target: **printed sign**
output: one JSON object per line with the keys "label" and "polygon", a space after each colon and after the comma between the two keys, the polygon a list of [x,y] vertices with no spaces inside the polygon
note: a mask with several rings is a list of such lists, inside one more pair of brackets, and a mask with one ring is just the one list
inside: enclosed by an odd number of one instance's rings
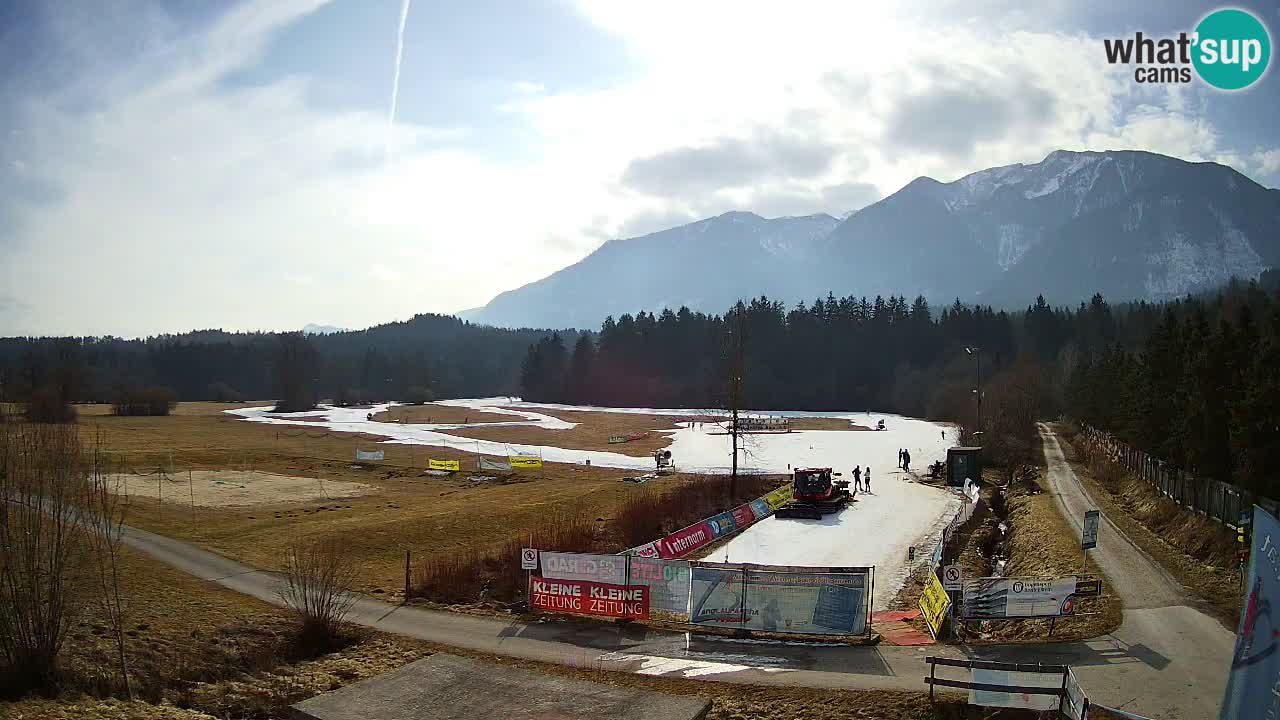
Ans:
{"label": "printed sign", "polygon": [[550,579],[583,580],[606,584],[625,585],[627,556],[615,555],[602,555],[550,552],[545,551],[540,553],[543,577]]}
{"label": "printed sign", "polygon": [[[1059,694],[1040,694],[1018,693],[996,690],[970,689],[968,702],[972,705],[1015,708],[1037,711],[1047,711],[1058,710],[1062,701]],[[974,667],[971,671],[971,682],[976,684],[1061,690],[1064,679],[1061,673],[1022,672],[984,669]]]}
{"label": "printed sign", "polygon": [[738,530],[744,529],[755,522],[755,516],[749,503],[736,508],[731,511],[732,521]]}
{"label": "printed sign", "polygon": [[613,444],[618,444],[625,443],[629,442],[631,438],[626,435],[616,435],[608,437],[608,443]]}
{"label": "printed sign", "polygon": [[428,463],[429,469],[435,470],[454,471],[460,471],[460,461],[456,460],[445,460],[429,459]]}
{"label": "printed sign", "polygon": [[979,578],[964,583],[963,598],[963,611],[965,619],[1047,618],[1073,614],[1074,609],[1076,580],[1075,575],[1055,579],[1035,578]]}
{"label": "printed sign", "polygon": [[1098,510],[1090,510],[1085,512],[1084,519],[1082,537],[1082,548],[1085,550],[1092,549],[1097,547],[1100,515]]}
{"label": "printed sign", "polygon": [[1101,595],[1102,583],[1100,578],[1087,577],[1077,577],[1075,585],[1075,595],[1078,597],[1096,597]]}
{"label": "printed sign", "polygon": [[793,496],[790,484],[786,484],[772,491],[761,498],[769,507],[771,510],[775,510],[791,500]]}
{"label": "printed sign", "polygon": [[512,465],[508,462],[491,461],[481,456],[478,461],[478,467],[482,470],[508,471],[512,470]]}
{"label": "printed sign", "polygon": [[356,461],[380,461],[384,460],[385,455],[383,450],[373,451],[362,451],[358,449],[355,452],[355,457]]}
{"label": "printed sign", "polygon": [[695,624],[749,629],[768,632],[840,635],[860,635],[866,631],[866,592],[868,585],[868,573],[864,571],[847,573],[801,573],[746,570],[729,566],[695,566],[692,571],[690,621]]}
{"label": "printed sign", "polygon": [[661,557],[658,548],[658,541],[653,541],[641,546],[628,550],[625,554],[637,557],[650,558],[656,558]]}
{"label": "printed sign", "polygon": [[513,455],[508,458],[510,463],[513,468],[541,468],[543,464],[542,458],[538,456],[529,456]]}
{"label": "printed sign", "polygon": [[1252,519],[1253,539],[1247,576],[1248,583],[1225,695],[1219,716],[1220,720],[1242,720],[1267,717],[1273,713],[1275,696],[1273,690],[1280,672],[1280,634],[1277,630],[1280,610],[1280,556],[1277,552],[1277,545],[1280,541],[1280,521],[1261,508],[1254,506]]}
{"label": "printed sign", "polygon": [[960,567],[956,565],[948,565],[943,570],[943,586],[948,592],[961,591],[963,580],[963,573]]}
{"label": "printed sign", "polygon": [[538,550],[531,548],[523,548],[521,551],[521,570],[536,570],[538,566]]}
{"label": "printed sign", "polygon": [[620,618],[647,619],[649,615],[649,588],[644,586],[629,587],[578,580],[564,580],[533,577],[531,581],[530,606],[541,610]]}
{"label": "printed sign", "polygon": [[771,514],[772,510],[768,504],[762,499],[756,499],[751,502],[750,505],[751,510],[757,521],[764,518]]}
{"label": "printed sign", "polygon": [[936,639],[941,630],[943,621],[946,616],[951,603],[949,596],[935,574],[930,573],[919,602],[922,614],[931,632]]}
{"label": "printed sign", "polygon": [[733,517],[730,512],[725,512],[704,521],[711,529],[716,538],[731,534],[736,530]]}
{"label": "printed sign", "polygon": [[629,586],[643,585],[649,588],[649,609],[682,615],[688,613],[688,598],[690,583],[690,563],[686,561],[656,559],[652,558],[632,557],[629,562]]}
{"label": "printed sign", "polygon": [[711,542],[715,536],[713,530],[703,521],[680,530],[658,541],[659,556],[669,559],[678,558]]}

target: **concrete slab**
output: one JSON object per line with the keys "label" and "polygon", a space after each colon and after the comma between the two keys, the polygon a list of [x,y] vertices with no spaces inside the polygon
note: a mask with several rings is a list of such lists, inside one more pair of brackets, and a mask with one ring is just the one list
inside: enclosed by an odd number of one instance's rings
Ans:
{"label": "concrete slab", "polygon": [[575,680],[443,654],[436,654],[398,669],[293,705],[294,720],[430,720],[460,718],[503,718],[507,720],[598,720],[605,717],[626,720],[701,720],[710,709],[710,702],[700,698],[668,695]]}

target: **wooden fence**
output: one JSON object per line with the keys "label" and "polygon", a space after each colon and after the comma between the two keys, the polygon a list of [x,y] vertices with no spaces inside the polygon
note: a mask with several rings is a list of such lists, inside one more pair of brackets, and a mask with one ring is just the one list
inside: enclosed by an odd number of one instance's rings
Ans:
{"label": "wooden fence", "polygon": [[1233,529],[1237,528],[1242,514],[1250,512],[1253,505],[1261,506],[1274,515],[1280,514],[1280,503],[1231,484],[1205,478],[1199,478],[1191,473],[1171,467],[1163,461],[1134,448],[1095,428],[1081,424],[1081,432],[1092,451],[1099,451],[1182,506],[1199,513]]}

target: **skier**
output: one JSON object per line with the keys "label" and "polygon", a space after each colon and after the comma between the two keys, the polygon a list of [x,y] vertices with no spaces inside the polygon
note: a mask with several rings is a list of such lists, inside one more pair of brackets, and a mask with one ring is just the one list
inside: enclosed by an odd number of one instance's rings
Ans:
{"label": "skier", "polygon": [[853,473],[854,480],[855,484],[855,491],[860,491],[862,486],[861,473],[860,466],[855,466]]}
{"label": "skier", "polygon": [[903,452],[903,466],[904,471],[909,471],[909,465],[911,457],[909,451],[904,449]]}
{"label": "skier", "polygon": [[866,470],[864,484],[866,493],[871,493],[871,469],[869,466]]}

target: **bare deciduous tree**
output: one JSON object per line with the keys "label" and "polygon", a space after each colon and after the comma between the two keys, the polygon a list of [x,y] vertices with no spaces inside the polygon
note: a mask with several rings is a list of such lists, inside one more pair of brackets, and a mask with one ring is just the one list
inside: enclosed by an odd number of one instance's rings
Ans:
{"label": "bare deciduous tree", "polygon": [[315,542],[295,542],[286,553],[284,573],[285,583],[280,592],[283,601],[302,623],[302,637],[304,642],[316,644],[316,649],[326,649],[334,643],[356,598],[351,592],[355,577],[355,568],[351,554],[343,542],[334,538]]}
{"label": "bare deciduous tree", "polygon": [[84,519],[84,471],[79,434],[75,425],[44,425],[0,422],[0,653],[8,671],[12,690],[39,689],[50,693],[56,685],[58,656],[84,595],[75,590],[86,559],[86,539],[81,526]]}
{"label": "bare deciduous tree", "polygon": [[111,473],[106,455],[101,450],[101,437],[96,438],[86,490],[86,511],[87,535],[96,572],[95,577],[97,584],[94,595],[96,602],[111,628],[115,640],[120,674],[125,693],[131,700],[133,696],[125,647],[126,600],[121,590],[121,554],[124,522],[127,511],[127,496],[122,491],[122,478]]}

